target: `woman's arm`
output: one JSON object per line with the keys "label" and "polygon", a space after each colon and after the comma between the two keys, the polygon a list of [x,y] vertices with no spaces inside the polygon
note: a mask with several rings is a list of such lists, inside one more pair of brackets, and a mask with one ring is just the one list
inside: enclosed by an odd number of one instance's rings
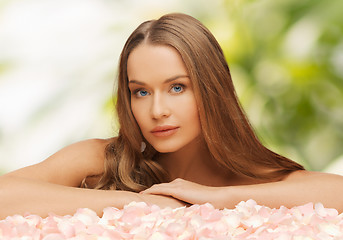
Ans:
{"label": "woman's arm", "polygon": [[192,204],[200,204],[209,202],[217,208],[233,208],[241,201],[245,201],[249,199],[254,199],[258,204],[267,206],[273,208],[278,208],[283,205],[289,208],[311,202],[321,202],[326,208],[334,208],[343,213],[343,176],[316,172],[298,171],[291,174],[282,181],[268,183],[248,185],[221,187],[209,187],[186,181],[181,179],[177,179],[170,183],[164,184],[157,184],[142,193],[169,195]]}
{"label": "woman's arm", "polygon": [[327,208],[334,208],[340,212],[343,212],[343,176],[333,174],[329,174],[317,172],[297,171],[292,174],[282,181],[270,183],[260,184],[249,186],[235,186],[227,189],[227,195],[229,195],[238,202],[241,200],[253,199],[260,204],[277,208],[282,205],[289,208],[305,204],[309,202],[315,203],[320,202]]}
{"label": "woman's arm", "polygon": [[35,214],[45,217],[50,213],[54,213],[59,215],[74,214],[78,208],[89,208],[93,210],[101,217],[104,207],[110,207],[123,208],[123,206],[133,201],[139,202],[143,201],[149,204],[155,204],[161,207],[177,207],[184,206],[184,204],[173,198],[162,196],[151,195],[145,196],[132,192],[126,191],[102,190],[86,189],[59,185],[41,181],[16,177],[1,177],[1,181],[0,192],[0,220],[10,215],[18,214],[22,215],[26,213]]}
{"label": "woman's arm", "polygon": [[22,178],[18,177],[2,177],[0,179],[0,203],[1,207],[0,212],[0,219],[2,219],[9,215],[31,213],[29,214],[36,214],[44,217],[53,212],[54,213],[59,215],[74,214],[78,208],[89,208],[97,212],[101,216],[103,208],[110,206],[121,208],[126,204],[132,201],[140,201],[141,199],[135,193],[122,191],[107,191],[101,190],[85,189],[54,184],[42,181]]}
{"label": "woman's arm", "polygon": [[46,160],[38,164],[17,170],[13,172],[0,176],[0,219],[4,218],[8,215],[30,213],[45,216],[52,212],[60,215],[71,214],[75,213],[76,209],[86,207],[95,211],[101,216],[103,208],[110,206],[121,208],[132,201],[144,201],[148,203],[156,204],[163,207],[167,206],[178,207],[183,205],[179,201],[169,197],[155,196],[143,196],[136,193],[125,191],[110,191],[78,188],[85,177],[101,174],[103,170],[104,156],[104,149],[108,142],[105,140],[88,140],[68,146],[50,157]]}

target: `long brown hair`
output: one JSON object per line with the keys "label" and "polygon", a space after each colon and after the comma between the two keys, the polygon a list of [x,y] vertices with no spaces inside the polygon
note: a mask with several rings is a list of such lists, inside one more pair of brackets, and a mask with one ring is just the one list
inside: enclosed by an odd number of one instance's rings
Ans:
{"label": "long brown hair", "polygon": [[256,136],[237,98],[228,66],[221,48],[215,38],[203,24],[191,16],[177,13],[164,15],[160,19],[144,22],[134,31],[128,39],[122,51],[120,59],[116,108],[120,125],[119,134],[106,149],[105,171],[97,187],[103,189],[117,189],[135,191],[139,191],[149,187],[153,184],[168,181],[168,175],[157,162],[153,160],[156,152],[148,142],[145,152],[141,153],[140,149],[141,143],[144,139],[131,110],[130,99],[130,92],[128,87],[127,62],[129,55],[137,46],[143,43],[170,46],[176,49],[182,57],[191,79],[199,112],[200,121],[203,135],[213,159],[224,168],[234,173],[261,180],[276,181],[281,179],[293,171],[304,169],[301,165],[287,158],[277,154],[263,146]]}

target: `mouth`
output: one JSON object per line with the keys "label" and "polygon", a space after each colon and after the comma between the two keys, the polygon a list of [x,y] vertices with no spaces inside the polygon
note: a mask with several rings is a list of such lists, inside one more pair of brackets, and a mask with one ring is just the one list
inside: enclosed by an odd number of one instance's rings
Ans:
{"label": "mouth", "polygon": [[170,136],[177,132],[179,128],[180,127],[165,125],[167,126],[159,126],[154,128],[151,132],[154,136],[159,137],[165,137]]}

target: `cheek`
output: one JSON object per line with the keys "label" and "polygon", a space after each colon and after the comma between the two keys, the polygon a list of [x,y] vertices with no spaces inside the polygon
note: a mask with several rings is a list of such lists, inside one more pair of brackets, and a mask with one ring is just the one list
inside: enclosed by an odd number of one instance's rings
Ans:
{"label": "cheek", "polygon": [[138,124],[139,126],[140,124],[141,112],[138,110],[141,108],[137,107],[137,104],[131,102],[131,109],[132,113]]}
{"label": "cheek", "polygon": [[144,104],[140,104],[136,102],[131,102],[131,107],[132,113],[140,129],[143,130],[144,126],[144,123],[147,123],[147,119],[148,113],[147,109],[145,109],[145,105]]}
{"label": "cheek", "polygon": [[178,104],[176,106],[177,110],[175,111],[179,113],[179,117],[191,124],[200,124],[199,114],[197,105],[195,100],[193,96],[189,96],[188,98],[184,99]]}

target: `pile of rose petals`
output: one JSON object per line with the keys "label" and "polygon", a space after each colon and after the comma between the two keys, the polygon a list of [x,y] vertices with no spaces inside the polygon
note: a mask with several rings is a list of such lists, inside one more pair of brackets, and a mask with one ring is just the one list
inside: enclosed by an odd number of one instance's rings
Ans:
{"label": "pile of rose petals", "polygon": [[314,205],[310,203],[289,209],[285,207],[274,209],[259,205],[253,199],[237,204],[236,209],[226,209],[222,210],[216,209],[211,204],[195,205],[175,209],[169,208],[162,209],[155,205],[151,206],[141,202],[132,202],[121,210],[109,207],[105,209],[102,218],[98,217],[94,211],[84,208],[79,210],[72,216],[59,216],[51,214],[48,218],[42,218],[36,215],[30,215],[22,216],[18,215],[10,216],[0,222],[0,239],[39,239],[48,240],[71,239],[79,240],[88,239],[207,239],[259,239],[263,240],[276,239],[280,240],[303,239],[343,239],[343,214],[338,215],[337,210],[325,208],[319,203]]}

